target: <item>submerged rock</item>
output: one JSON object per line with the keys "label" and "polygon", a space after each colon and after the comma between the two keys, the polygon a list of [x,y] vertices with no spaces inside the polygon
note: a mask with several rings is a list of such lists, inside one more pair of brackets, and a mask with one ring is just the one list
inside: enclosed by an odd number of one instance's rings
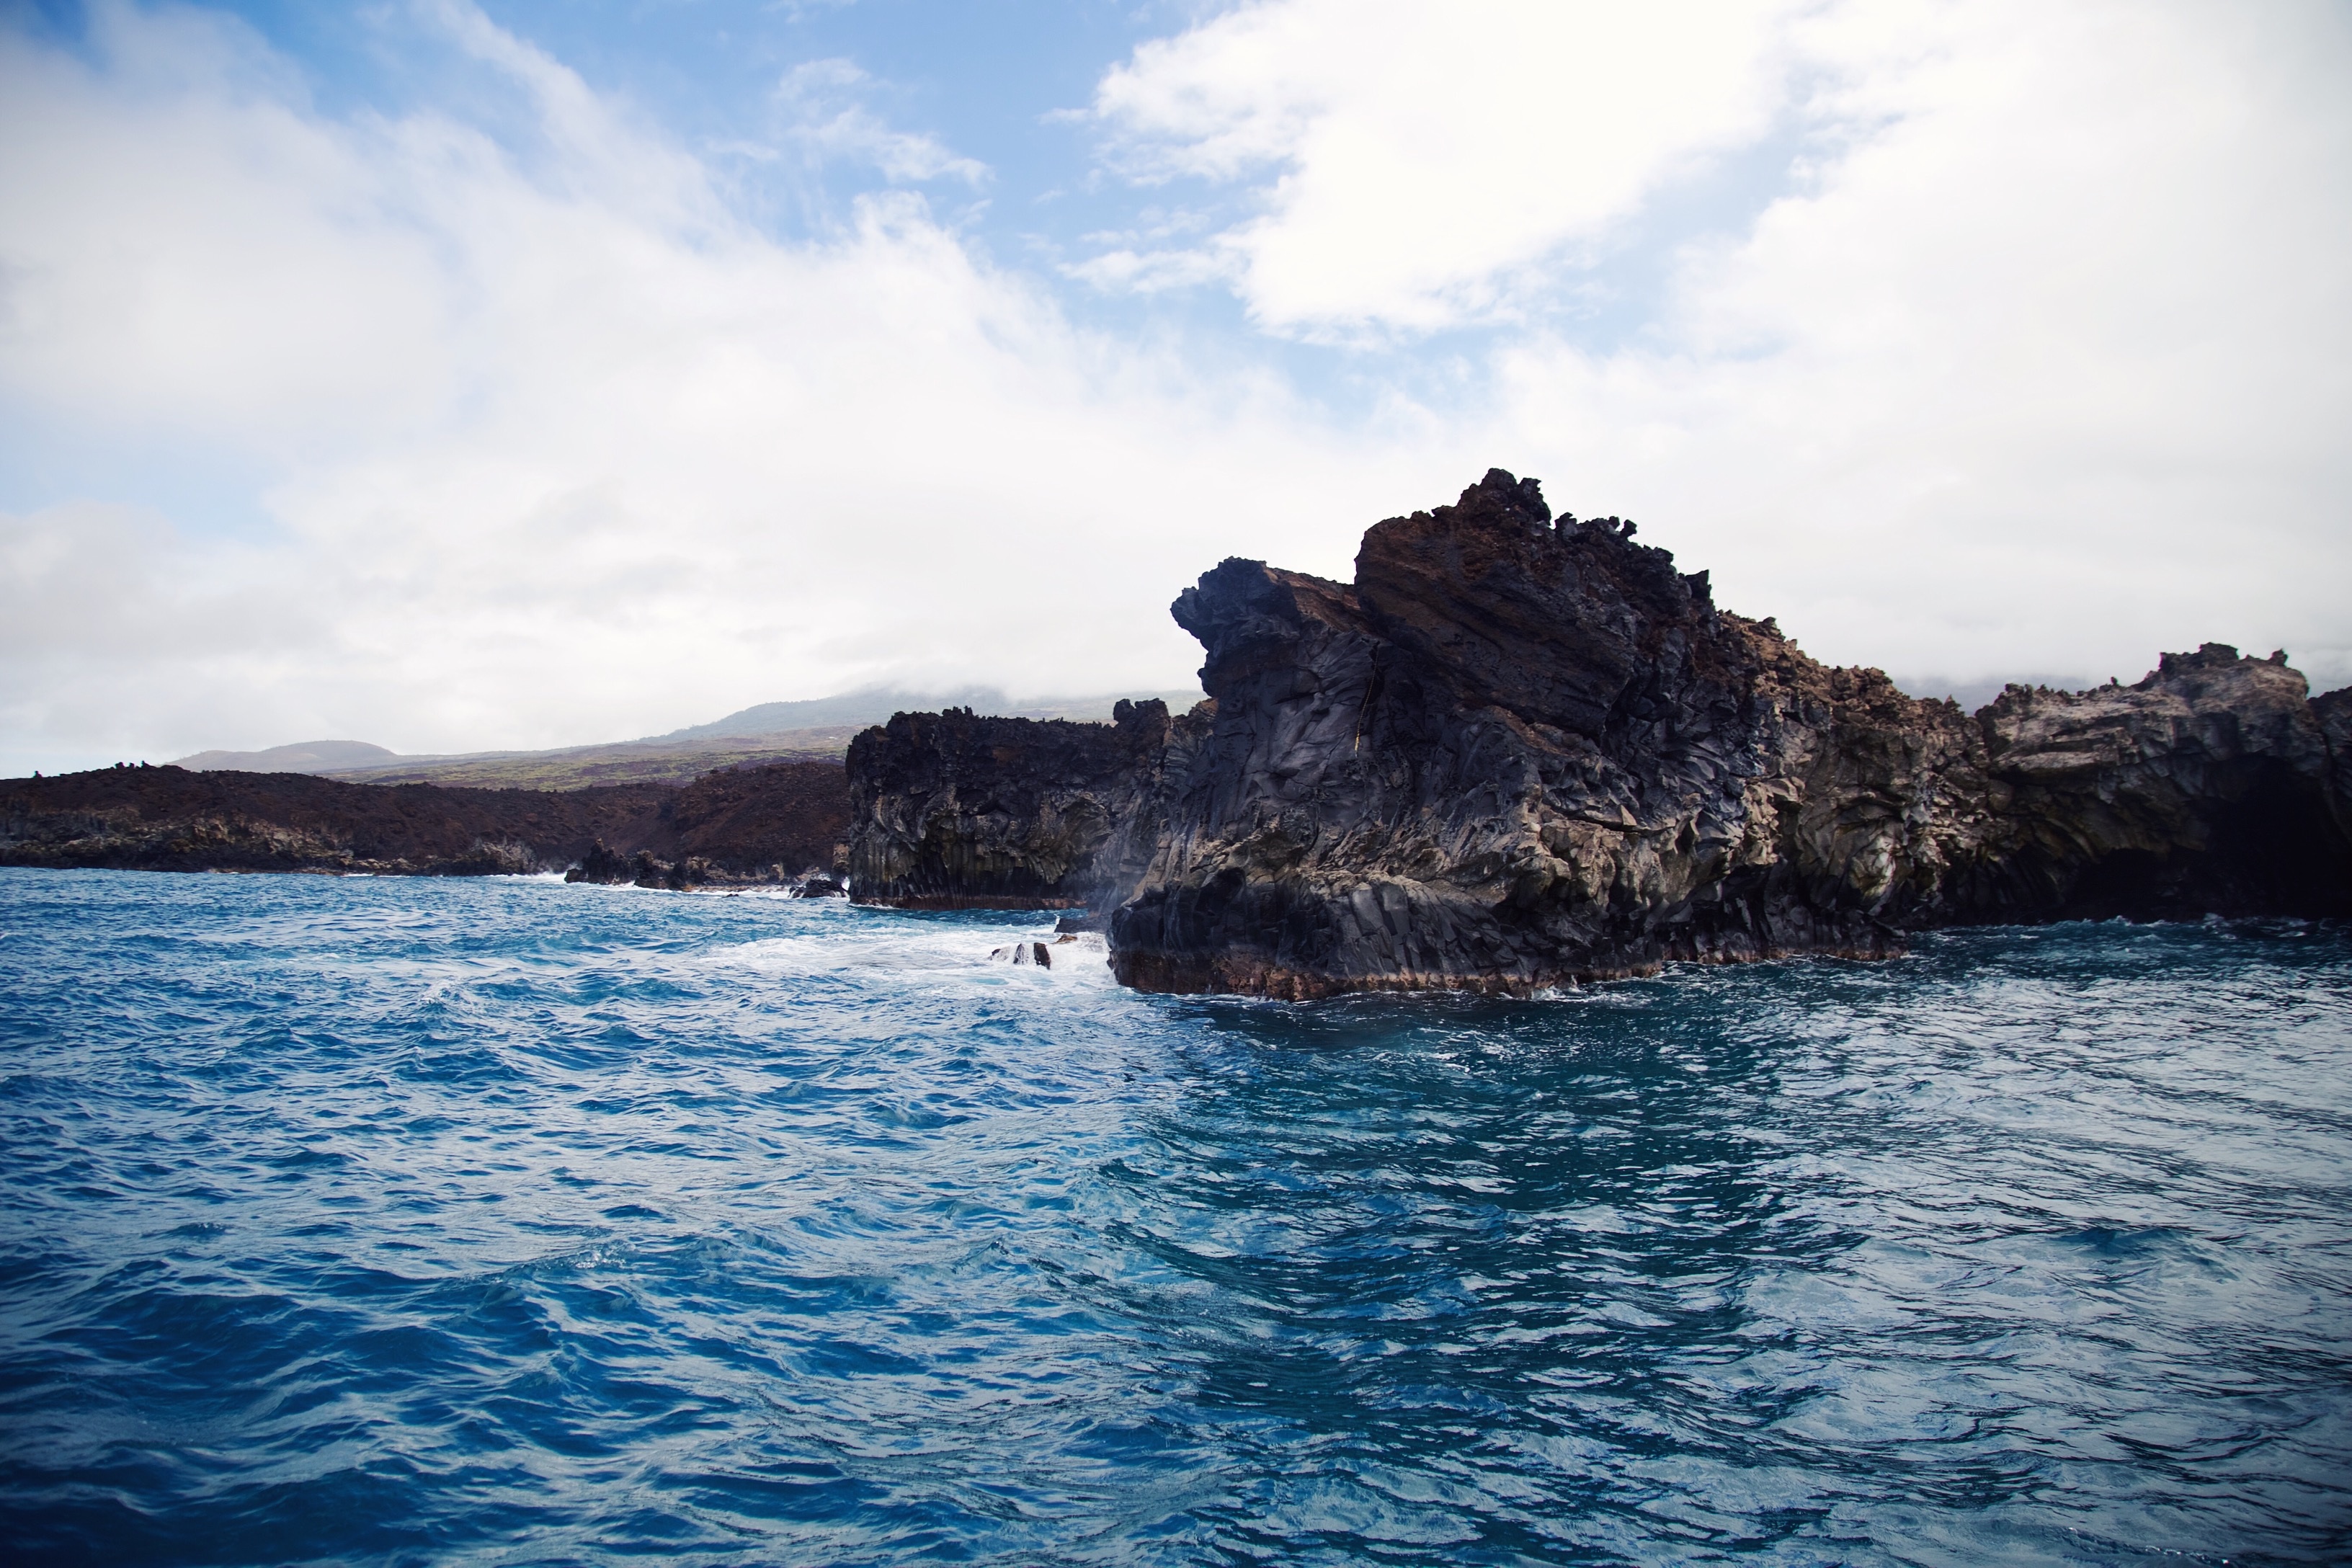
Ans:
{"label": "submerged rock", "polygon": [[1142,989],[1311,996],[1367,988],[1507,990],[1648,972],[1668,960],[1737,961],[1800,953],[1885,956],[1929,925],[2082,917],[2352,912],[2346,702],[2312,702],[2298,672],[2219,645],[2166,658],[2142,682],[2072,694],[2013,687],[1979,714],[1904,695],[1878,670],[1820,666],[1776,629],[1716,607],[1705,573],[1685,574],[1620,520],[1552,520],[1537,484],[1495,469],[1450,506],[1379,523],[1365,535],[1351,585],[1229,559],[1177,599],[1173,616],[1203,644],[1205,704],[1190,716],[1076,740],[1010,721],[904,715],[852,747],[853,862],[936,906],[1090,904],[1105,911],[1118,977]]}

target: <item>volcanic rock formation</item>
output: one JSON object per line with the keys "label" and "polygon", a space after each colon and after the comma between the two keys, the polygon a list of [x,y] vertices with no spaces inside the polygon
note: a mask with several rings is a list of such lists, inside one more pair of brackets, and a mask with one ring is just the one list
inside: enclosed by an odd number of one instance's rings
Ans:
{"label": "volcanic rock formation", "polygon": [[1160,776],[1172,755],[1182,758],[1164,701],[1118,702],[1112,725],[982,716],[955,707],[936,714],[900,714],[853,740],[849,755],[852,817],[857,827],[848,857],[851,885],[858,900],[928,909],[988,908],[1066,909],[1085,906],[1136,881],[1148,860],[1160,823],[1153,805]]}
{"label": "volcanic rock formation", "polygon": [[[198,773],[170,766],[107,769],[50,778],[0,782],[0,865],[170,870],[316,871],[442,875],[522,873],[594,866],[587,879],[641,880],[655,886],[787,880],[813,867],[831,868],[846,845],[846,794],[843,768],[826,761],[709,773],[688,787],[639,784],[555,791],[354,784],[299,773]],[[625,863],[625,878],[607,874]]]}
{"label": "volcanic rock formation", "polygon": [[1383,987],[1527,991],[1549,984],[1648,972],[1667,960],[1736,961],[1800,953],[1885,956],[1928,925],[2086,917],[2352,912],[2352,710],[2339,694],[2315,704],[2282,655],[2260,661],[2217,644],[2166,658],[2144,681],[2074,694],[2013,687],[1977,715],[1904,695],[1878,670],[1823,668],[1763,622],[1717,609],[1704,573],[1686,575],[1617,519],[1553,521],[1537,485],[1496,469],[1453,505],[1381,522],[1365,534],[1351,586],[1230,559],[1178,598],[1173,615],[1205,647],[1202,708],[1082,742],[979,720],[904,715],[852,746],[855,880],[859,898],[939,905],[1089,903],[1108,911],[1113,963],[1122,981],[1147,989],[1308,996]]}

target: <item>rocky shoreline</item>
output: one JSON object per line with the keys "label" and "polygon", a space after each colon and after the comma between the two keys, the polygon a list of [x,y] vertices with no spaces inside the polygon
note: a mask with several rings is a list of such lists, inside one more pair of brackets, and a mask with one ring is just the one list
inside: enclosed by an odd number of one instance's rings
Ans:
{"label": "rocky shoreline", "polygon": [[69,868],[453,876],[574,872],[578,879],[666,887],[796,882],[835,870],[845,850],[848,816],[845,771],[835,762],[801,762],[706,774],[689,785],[634,784],[554,791],[348,784],[307,774],[194,772],[174,767],[120,767],[47,778],[0,781],[0,865]]}
{"label": "rocky shoreline", "polygon": [[854,738],[846,758],[709,772],[690,783],[539,790],[344,783],[312,775],[126,767],[0,784],[0,866],[457,876],[562,872],[571,880],[675,889],[770,882],[895,908],[1064,910],[1064,929],[1104,932],[1118,978],[1142,990],[1310,998],[1363,990],[1502,992],[1652,973],[1665,963],[1899,954],[1912,933],[1941,926],[2082,919],[2352,915],[2352,689],[2315,698],[2282,653],[2256,659],[2218,644],[2164,657],[2143,680],[2073,692],[2014,686],[1978,712],[1905,695],[1879,670],[1823,667],[1764,621],[1716,606],[1706,573],[1685,574],[1622,520],[1553,517],[1536,481],[1494,470],[1453,503],[1372,526],[1348,584],[1228,559],[1177,598],[1171,614],[1203,646],[1202,703],[1179,715],[1157,700],[1118,704],[1112,723],[906,712]]}
{"label": "rocky shoreline", "polygon": [[970,714],[902,715],[852,744],[853,887],[860,900],[925,907],[1090,908],[1121,981],[1146,990],[1312,997],[1368,989],[1459,989],[1523,994],[1547,985],[1649,973],[1666,962],[1897,954],[1910,932],[1939,926],[2083,918],[2352,914],[2352,691],[2315,700],[2283,655],[2252,659],[2220,644],[2166,657],[2143,681],[2072,693],[2013,687],[1978,713],[1904,695],[1878,670],[1821,666],[1776,629],[1715,606],[1706,574],[1685,574],[1620,520],[1554,519],[1535,483],[1496,469],[1451,505],[1386,521],[1366,533],[1351,584],[1229,559],[1177,599],[1171,613],[1203,645],[1205,703],[1181,718],[1137,707],[1092,738]]}

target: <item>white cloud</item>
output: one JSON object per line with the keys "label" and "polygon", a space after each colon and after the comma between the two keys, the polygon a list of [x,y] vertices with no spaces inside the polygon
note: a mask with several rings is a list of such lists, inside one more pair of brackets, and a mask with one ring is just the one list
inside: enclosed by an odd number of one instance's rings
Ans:
{"label": "white cloud", "polygon": [[1818,17],[1805,44],[1836,70],[1821,109],[1867,128],[1738,239],[1690,249],[1654,339],[1612,353],[1530,341],[1505,353],[1510,424],[1558,472],[1599,479],[1612,508],[1665,519],[1741,604],[1773,606],[1824,656],[1966,677],[2001,665],[2134,679],[2160,649],[2212,638],[2288,647],[2326,681],[2352,679],[2352,620],[2335,584],[2352,580],[2352,454],[2341,438],[2352,406],[2352,116],[2339,89],[2352,50],[2340,15],[2319,10],[1978,5],[1917,7],[1889,29],[1885,8]]}
{"label": "white cloud", "polygon": [[[2352,578],[2352,31],[2340,6],[1910,2],[1713,10],[1497,5],[1417,8],[1266,0],[1139,50],[1097,95],[1129,174],[1145,183],[1193,174],[1248,185],[1263,210],[1203,244],[1157,254],[1111,250],[1087,275],[1104,285],[1228,279],[1258,321],[1291,336],[1407,332],[1572,300],[1616,230],[1682,221],[1654,306],[1601,342],[1579,342],[1563,313],[1499,335],[1469,394],[1423,387],[1476,446],[1543,475],[1564,505],[1637,514],[1751,613],[1776,612],[1822,655],[1958,678],[2030,669],[2137,676],[2159,650],[2213,637],[2288,646],[2323,682],[2352,680],[2352,617],[2336,585]],[[1676,220],[1673,202],[1707,159],[1787,148],[1735,226],[1717,209]]]}
{"label": "white cloud", "polygon": [[[1795,8],[1784,0],[1627,5],[1606,0],[1528,4],[1524,0],[1276,0],[1234,9],[1174,38],[1148,44],[1099,84],[1095,114],[1116,133],[1115,165],[1139,181],[1274,175],[1261,194],[1265,211],[1217,235],[1194,276],[1236,275],[1254,318],[1273,330],[1318,335],[1371,328],[1431,329],[1509,307],[1527,270],[1606,234],[1662,185],[1765,132],[1785,90],[1781,20]],[[1165,259],[1138,272],[1160,278],[1177,268]]]}
{"label": "white cloud", "polygon": [[[1283,0],[1223,16],[1140,55],[1103,87],[1139,176],[1232,175],[1264,205],[1215,244],[1187,245],[1197,205],[1108,241],[1101,281],[1230,285],[1282,333],[1389,332],[1521,310],[1533,324],[1438,356],[1366,350],[1340,361],[1376,412],[1344,422],[1297,398],[1255,340],[1123,339],[1073,329],[1045,282],[992,268],[913,194],[880,190],[818,241],[782,242],[740,216],[704,164],[470,9],[432,12],[441,37],[511,81],[533,118],[501,139],[446,112],[330,117],[309,105],[298,76],[236,24],[198,12],[101,7],[86,59],[0,33],[0,416],[113,453],[140,483],[0,518],[0,767],[342,736],[416,751],[582,742],[669,729],[746,704],[887,679],[1062,690],[1180,682],[1198,654],[1163,612],[1172,594],[1228,552],[1342,575],[1366,522],[1447,498],[1492,462],[1540,475],[1559,505],[1634,515],[1738,609],[1773,614],[1820,655],[1958,678],[2038,670],[2134,677],[2161,650],[2214,637],[2288,649],[2331,684],[2352,680],[2352,198],[2347,23],[2330,6],[1837,5],[1730,16],[1687,63],[1660,25],[1565,8],[1546,48],[1516,48],[1468,8],[1454,39]],[[1712,160],[1801,147],[1731,225],[1706,216],[1672,243],[1649,316],[1609,342],[1578,342],[1546,308]],[[121,504],[169,490],[189,445],[262,473],[262,531],[222,538],[191,514]],[[866,86],[838,79],[803,124],[827,127]],[[940,164],[866,147],[882,184]]]}
{"label": "white cloud", "polygon": [[870,76],[850,60],[831,58],[798,64],[781,79],[773,96],[790,119],[786,137],[815,161],[845,160],[869,165],[891,181],[919,183],[952,176],[976,188],[986,182],[990,172],[980,161],[955,154],[933,136],[894,130],[857,99],[873,86]]}
{"label": "white cloud", "polygon": [[242,438],[277,448],[336,426],[407,423],[428,414],[459,372],[445,326],[453,305],[426,235],[397,211],[401,197],[369,132],[336,133],[308,116],[273,63],[242,30],[190,15],[100,8],[92,19],[108,79],[59,54],[0,37],[0,249],[5,384],[47,411],[132,426],[166,425],[208,438]]}
{"label": "white cloud", "polygon": [[1233,281],[1239,269],[1230,258],[1202,250],[1160,248],[1140,250],[1124,247],[1103,251],[1061,268],[1065,275],[1106,289],[1148,294],[1198,286],[1204,283]]}
{"label": "white cloud", "polygon": [[[454,31],[536,94],[545,145],[529,171],[485,136],[439,116],[335,123],[237,65],[258,48],[236,25],[184,13],[104,12],[91,67],[16,37],[0,45],[0,253],[15,283],[0,400],[111,439],[130,462],[188,436],[252,453],[278,475],[263,498],[277,537],[236,547],[99,506],[56,507],[8,523],[26,569],[0,583],[0,617],[29,632],[0,653],[0,714],[20,758],[100,758],[335,733],[413,750],[576,742],[667,729],[749,703],[886,678],[992,680],[1016,689],[1180,683],[1198,655],[1163,613],[1176,588],[1226,552],[1316,555],[1336,469],[1340,518],[1374,510],[1381,465],[1342,465],[1267,381],[1192,382],[1173,365],[1074,333],[1032,287],[979,266],[912,195],[865,199],[841,235],[784,245],[728,218],[693,162],[602,112],[559,65],[464,13]],[[184,62],[167,81],[139,68],[155,55]]]}

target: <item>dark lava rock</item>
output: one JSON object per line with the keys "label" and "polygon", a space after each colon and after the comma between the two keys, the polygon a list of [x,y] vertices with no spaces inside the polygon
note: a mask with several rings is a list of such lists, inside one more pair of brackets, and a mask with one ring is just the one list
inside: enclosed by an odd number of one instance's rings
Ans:
{"label": "dark lava rock", "polygon": [[565,881],[572,883],[583,882],[603,885],[616,885],[635,882],[638,870],[633,859],[613,849],[600,838],[581,858],[580,863],[566,871]]}
{"label": "dark lava rock", "polygon": [[834,865],[846,853],[847,776],[835,763],[803,762],[708,774],[689,786],[639,784],[547,791],[346,784],[306,774],[187,771],[174,767],[99,770],[53,778],[0,781],[0,865],[168,870],[310,871],[441,875],[516,874],[572,868],[566,879],[668,886],[787,880],[810,863]]}
{"label": "dark lava rock", "polygon": [[700,857],[688,857],[674,862],[658,859],[648,851],[639,850],[633,862],[633,885],[646,889],[687,891],[708,884],[714,880],[713,868],[709,861]]}
{"label": "dark lava rock", "polygon": [[1118,703],[1111,725],[979,716],[965,708],[932,714],[900,713],[852,741],[848,761],[855,831],[848,857],[851,885],[857,901],[912,908],[1062,909],[1086,906],[1108,887],[1128,886],[1140,874],[1160,825],[1150,805],[1173,727],[1163,702]]}
{"label": "dark lava rock", "polygon": [[2074,694],[2013,688],[1977,715],[1904,695],[1878,670],[1822,667],[1777,631],[1715,606],[1705,574],[1684,574],[1619,520],[1552,520],[1536,484],[1496,469],[1452,505],[1379,523],[1365,535],[1351,585],[1231,559],[1178,598],[1174,617],[1203,643],[1207,705],[1120,746],[1101,728],[1087,745],[1015,727],[950,738],[916,718],[851,760],[856,860],[869,842],[921,868],[922,896],[941,904],[1087,902],[1107,909],[1114,969],[1143,989],[1310,996],[1370,988],[1504,990],[1649,972],[1664,962],[1897,953],[1907,931],[1942,924],[2075,918],[2352,913],[2352,813],[2344,763],[2352,710],[2334,696],[2314,704],[2299,673],[2218,645],[2166,658],[2144,681]]}
{"label": "dark lava rock", "polygon": [[838,874],[845,868],[849,822],[847,776],[841,763],[830,761],[803,761],[709,772],[674,794],[668,819],[676,837],[673,857],[709,863],[696,879],[699,883],[794,880],[814,868]]}

